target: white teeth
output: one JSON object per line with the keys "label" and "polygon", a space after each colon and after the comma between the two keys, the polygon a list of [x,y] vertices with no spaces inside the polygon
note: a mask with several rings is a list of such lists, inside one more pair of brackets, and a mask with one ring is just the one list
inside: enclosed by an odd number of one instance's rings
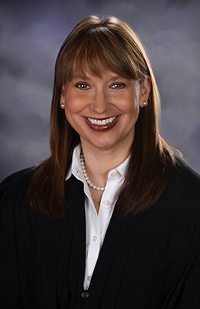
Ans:
{"label": "white teeth", "polygon": [[86,118],[93,124],[100,125],[104,125],[108,124],[112,122],[116,119],[117,116],[109,118],[102,120],[98,120],[90,118]]}

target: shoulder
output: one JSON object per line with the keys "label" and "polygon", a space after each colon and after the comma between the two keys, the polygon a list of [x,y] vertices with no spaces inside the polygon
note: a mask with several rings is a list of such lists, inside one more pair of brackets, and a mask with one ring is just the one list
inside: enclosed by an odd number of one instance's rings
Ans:
{"label": "shoulder", "polygon": [[34,168],[28,168],[14,173],[7,177],[1,182],[0,187],[0,197],[2,197],[2,195],[7,196],[9,196],[13,194],[14,193],[24,193],[27,191],[31,178],[32,177],[34,172]]}
{"label": "shoulder", "polygon": [[174,165],[172,174],[171,178],[167,187],[180,195],[185,198],[191,197],[200,201],[200,174],[196,171],[188,164],[186,160],[179,156],[176,156],[176,161]]}

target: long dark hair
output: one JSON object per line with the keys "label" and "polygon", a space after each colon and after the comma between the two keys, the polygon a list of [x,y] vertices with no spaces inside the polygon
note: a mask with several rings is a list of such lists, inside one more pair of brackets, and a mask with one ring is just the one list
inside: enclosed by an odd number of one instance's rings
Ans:
{"label": "long dark hair", "polygon": [[174,160],[171,148],[165,142],[159,134],[158,126],[160,107],[159,93],[152,69],[143,46],[136,34],[127,24],[118,18],[112,17],[101,19],[95,16],[88,16],[81,21],[71,32],[66,39],[63,44],[58,55],[55,67],[54,87],[51,110],[51,119],[50,140],[51,156],[36,167],[29,187],[28,196],[32,209],[36,210],[39,209],[51,217],[60,218],[64,217],[66,208],[65,193],[65,177],[71,163],[74,148],[80,143],[80,139],[77,133],[68,122],[65,116],[64,110],[60,108],[60,99],[62,86],[66,84],[77,70],[82,71],[88,70],[99,77],[105,68],[122,76],[142,82],[146,76],[150,76],[151,82],[151,89],[148,101],[148,106],[140,110],[139,117],[135,126],[135,136],[131,150],[131,155],[125,181],[119,195],[123,195],[123,203],[120,205],[124,214],[136,213],[150,207],[159,197],[166,185],[169,179]]}

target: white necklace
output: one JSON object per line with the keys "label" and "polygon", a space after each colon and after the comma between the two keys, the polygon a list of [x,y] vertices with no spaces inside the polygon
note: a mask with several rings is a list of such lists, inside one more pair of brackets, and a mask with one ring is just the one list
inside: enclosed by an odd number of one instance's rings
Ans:
{"label": "white necklace", "polygon": [[100,187],[95,185],[90,181],[86,171],[84,160],[84,157],[82,153],[80,154],[80,158],[83,174],[84,176],[88,185],[92,188],[99,191],[104,191],[105,189],[105,187]]}

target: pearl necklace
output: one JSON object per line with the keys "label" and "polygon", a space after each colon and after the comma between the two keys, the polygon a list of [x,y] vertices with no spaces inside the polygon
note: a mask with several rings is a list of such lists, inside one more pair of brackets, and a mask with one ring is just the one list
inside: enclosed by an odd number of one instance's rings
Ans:
{"label": "pearl necklace", "polygon": [[80,154],[80,158],[83,174],[84,176],[88,185],[92,188],[98,191],[104,191],[105,189],[105,187],[100,187],[95,185],[90,181],[86,171],[84,160],[84,157],[82,153]]}

